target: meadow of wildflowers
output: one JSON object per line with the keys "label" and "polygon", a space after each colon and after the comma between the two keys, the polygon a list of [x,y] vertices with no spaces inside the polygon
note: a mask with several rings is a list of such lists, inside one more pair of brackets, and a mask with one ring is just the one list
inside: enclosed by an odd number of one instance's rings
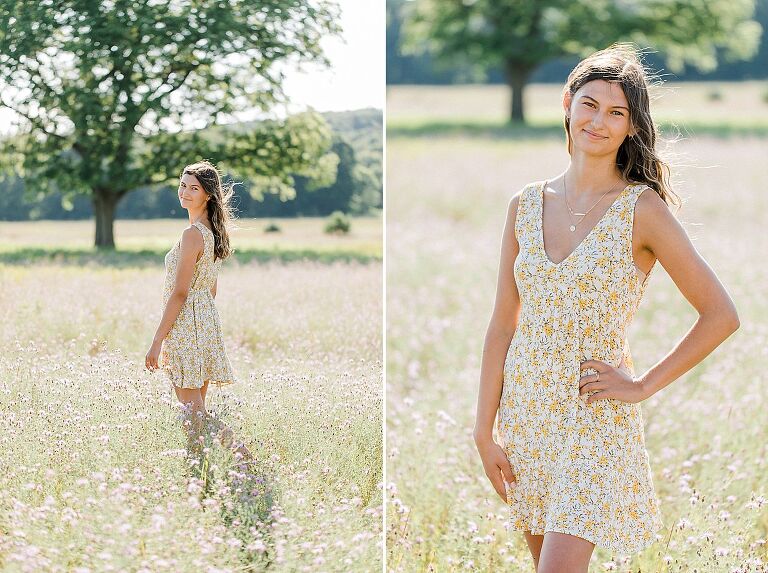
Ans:
{"label": "meadow of wildflowers", "polygon": [[209,387],[206,407],[248,445],[257,462],[245,469],[208,434],[200,457],[187,452],[180,405],[160,374],[144,371],[144,357],[161,315],[163,270],[161,257],[157,265],[122,265],[0,264],[0,484],[0,570],[37,572],[170,571],[370,571],[382,568],[382,449],[381,262],[320,264],[315,262],[247,264],[227,260],[219,277],[217,299],[226,345],[239,383],[220,389]]}
{"label": "meadow of wildflowers", "polygon": [[[485,476],[472,437],[483,337],[493,306],[501,236],[509,198],[528,182],[558,175],[567,166],[568,154],[561,136],[504,138],[473,131],[469,134],[398,135],[387,138],[387,432],[386,473],[388,571],[534,571],[522,533],[507,530],[506,509]],[[646,441],[665,526],[652,546],[635,556],[614,555],[597,548],[589,571],[736,573],[768,571],[768,465],[766,454],[768,395],[768,300],[765,295],[768,272],[763,260],[768,247],[768,175],[763,158],[768,157],[768,140],[760,138],[721,139],[689,136],[675,146],[681,166],[674,172],[678,190],[687,201],[680,216],[695,245],[717,273],[737,304],[742,328],[692,371],[642,403]],[[638,375],[664,356],[694,323],[696,314],[660,266],[655,271],[628,335]]]}

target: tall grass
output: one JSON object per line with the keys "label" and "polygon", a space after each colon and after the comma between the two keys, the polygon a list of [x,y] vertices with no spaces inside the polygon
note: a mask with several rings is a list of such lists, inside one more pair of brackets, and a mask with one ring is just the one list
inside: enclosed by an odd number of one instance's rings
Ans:
{"label": "tall grass", "polygon": [[257,465],[246,471],[208,435],[201,458],[188,454],[177,397],[160,375],[143,370],[144,357],[161,315],[163,266],[83,267],[53,264],[0,265],[0,463],[0,569],[6,571],[367,571],[381,569],[382,458],[381,263],[235,264],[225,264],[219,277],[217,300],[227,348],[239,383],[221,389],[209,388],[208,411],[229,425],[256,457]]}

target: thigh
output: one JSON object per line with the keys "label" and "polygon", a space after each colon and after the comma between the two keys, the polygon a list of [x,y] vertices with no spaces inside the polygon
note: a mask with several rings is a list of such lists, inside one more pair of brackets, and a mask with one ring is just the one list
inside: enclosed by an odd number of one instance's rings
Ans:
{"label": "thigh", "polygon": [[537,570],[538,568],[540,559],[540,555],[542,546],[544,539],[544,535],[534,535],[529,531],[525,531],[524,536],[534,561],[534,565]]}
{"label": "thigh", "polygon": [[181,388],[174,386],[174,389],[178,399],[183,404],[190,405],[190,410],[192,413],[197,412],[204,412],[204,404],[200,389],[194,388]]}
{"label": "thigh", "polygon": [[539,563],[538,573],[587,573],[590,559],[595,546],[594,544],[580,537],[557,532],[545,532]]}

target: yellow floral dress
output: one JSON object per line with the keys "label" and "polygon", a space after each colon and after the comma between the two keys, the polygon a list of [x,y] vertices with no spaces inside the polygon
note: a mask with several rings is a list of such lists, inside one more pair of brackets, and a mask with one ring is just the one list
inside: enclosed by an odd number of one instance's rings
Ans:
{"label": "yellow floral dress", "polygon": [[[235,382],[233,371],[224,347],[220,319],[211,290],[214,284],[222,263],[221,259],[214,260],[214,233],[200,222],[194,222],[194,226],[202,232],[205,250],[196,264],[188,296],[174,324],[163,342],[158,364],[171,383],[180,388],[201,388],[206,380],[220,387]],[[165,278],[163,298],[163,312],[173,290],[179,259],[180,239],[165,257]]]}
{"label": "yellow floral dress", "polygon": [[516,477],[516,487],[506,488],[512,529],[540,535],[550,531],[575,535],[618,554],[632,554],[655,542],[655,533],[663,527],[644,440],[643,420],[640,405],[607,398],[586,404],[584,400],[594,392],[579,396],[579,378],[596,370],[579,371],[582,360],[598,359],[635,375],[626,333],[643,295],[649,276],[641,277],[632,257],[632,231],[635,203],[646,185],[627,185],[583,241],[561,263],[552,263],[544,249],[542,222],[544,181],[527,185],[520,197],[514,231],[520,248],[514,264],[514,274],[521,302],[520,319],[505,358],[502,395],[495,429]]}

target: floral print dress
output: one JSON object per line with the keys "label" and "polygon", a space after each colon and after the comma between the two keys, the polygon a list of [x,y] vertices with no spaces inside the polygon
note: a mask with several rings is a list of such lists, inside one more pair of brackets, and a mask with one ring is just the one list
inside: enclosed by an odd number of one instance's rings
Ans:
{"label": "floral print dress", "polygon": [[553,263],[545,253],[542,222],[545,181],[527,185],[521,194],[514,229],[520,248],[513,267],[521,304],[520,318],[505,359],[502,395],[495,429],[516,477],[516,487],[506,488],[512,529],[539,535],[552,531],[575,535],[616,553],[629,554],[642,550],[656,540],[655,533],[663,527],[644,440],[643,420],[640,405],[609,399],[584,402],[593,392],[579,396],[579,378],[596,370],[579,371],[582,360],[598,359],[635,375],[626,333],[643,295],[649,276],[642,277],[632,257],[632,232],[635,204],[646,185],[627,185],[581,243],[561,263]]}
{"label": "floral print dress", "polygon": [[[205,250],[196,264],[188,296],[174,324],[163,342],[159,359],[159,366],[173,385],[180,388],[201,388],[206,380],[220,387],[234,382],[233,370],[224,348],[220,319],[211,290],[216,280],[222,261],[214,259],[214,233],[200,222],[194,222],[194,226],[202,232]],[[180,239],[165,257],[165,278],[163,298],[163,311],[174,289],[180,249]]]}

